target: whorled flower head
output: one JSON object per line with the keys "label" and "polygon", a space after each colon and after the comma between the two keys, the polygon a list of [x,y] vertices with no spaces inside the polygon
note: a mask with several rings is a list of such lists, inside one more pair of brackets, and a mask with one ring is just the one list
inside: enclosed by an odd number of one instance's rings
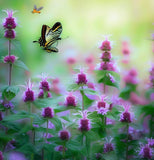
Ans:
{"label": "whorled flower head", "polygon": [[111,45],[110,41],[106,39],[107,40],[103,41],[100,47],[101,50],[106,51],[110,51],[111,49]]}
{"label": "whorled flower head", "polygon": [[112,138],[109,139],[109,141],[106,137],[106,141],[107,141],[104,145],[103,150],[105,153],[110,152],[114,150],[114,146],[113,143],[110,142],[114,139]]}
{"label": "whorled flower head", "polygon": [[16,56],[12,55],[8,56],[5,56],[3,60],[5,64],[6,63],[10,63],[13,64],[17,58]]}
{"label": "whorled flower head", "polygon": [[81,72],[77,75],[77,79],[76,83],[79,84],[87,84],[88,81],[85,73],[84,74],[82,70],[79,71]]}
{"label": "whorled flower head", "polygon": [[152,139],[148,139],[148,143],[149,147],[154,148],[154,139],[150,138]]}
{"label": "whorled flower head", "polygon": [[[41,89],[38,95],[38,98],[44,98],[45,95],[43,90]],[[47,96],[46,94],[47,98],[51,98],[52,96],[50,92],[47,92]]]}
{"label": "whorled flower head", "polygon": [[128,71],[128,73],[123,77],[125,78],[123,78],[126,84],[128,83],[133,84],[137,84],[138,82],[137,77],[137,73],[136,69],[132,69]]}
{"label": "whorled flower head", "polygon": [[15,31],[13,30],[7,29],[6,31],[5,29],[4,36],[5,38],[14,39],[16,35]]}
{"label": "whorled flower head", "polygon": [[55,151],[63,152],[63,150],[66,151],[67,150],[66,146],[65,148],[61,145],[55,147]]}
{"label": "whorled flower head", "polygon": [[97,113],[100,114],[104,115],[107,114],[108,110],[109,112],[109,104],[107,104],[104,100],[104,96],[101,96],[100,100],[98,102],[97,100],[96,109]]}
{"label": "whorled flower head", "polygon": [[45,91],[49,91],[50,89],[49,82],[47,81],[48,77],[44,74],[42,72],[41,79],[42,77],[42,81],[40,83],[39,89],[43,89]]}
{"label": "whorled flower head", "polygon": [[152,150],[147,143],[145,146],[141,146],[140,149],[139,155],[143,158],[152,159]]}
{"label": "whorled flower head", "polygon": [[91,123],[89,119],[87,117],[87,111],[85,111],[87,110],[83,111],[82,115],[83,117],[84,118],[80,119],[79,124],[79,129],[81,132],[88,131],[91,129]]}
{"label": "whorled flower head", "polygon": [[13,17],[13,13],[15,13],[11,10],[5,10],[6,14],[7,12],[8,17],[5,18],[3,23],[3,27],[6,29],[10,29],[8,30],[16,28],[17,24],[16,22],[16,18]]}
{"label": "whorled flower head", "polygon": [[23,98],[24,102],[33,102],[35,99],[34,95],[34,91],[32,89],[32,84],[30,80],[29,80],[26,87],[27,88],[25,92],[24,93],[24,97]]}
{"label": "whorled flower head", "polygon": [[54,116],[54,112],[53,108],[47,107],[45,108],[43,108],[42,115],[44,118],[53,118]]}
{"label": "whorled flower head", "polygon": [[129,108],[132,107],[128,104],[124,104],[123,106],[124,108],[124,112],[121,113],[120,117],[120,121],[123,122],[131,123],[132,121],[132,115],[130,111],[129,112]]}
{"label": "whorled flower head", "polygon": [[74,96],[73,95],[71,91],[67,97],[66,96],[65,102],[65,106],[68,106],[66,107],[71,106],[76,107],[77,103],[76,101],[76,97]]}
{"label": "whorled flower head", "polygon": [[61,132],[60,130],[58,134],[60,139],[63,140],[69,140],[71,135],[70,136],[70,132],[66,130],[61,130]]}
{"label": "whorled flower head", "polygon": [[116,71],[116,69],[113,63],[114,62],[102,62],[100,65],[100,70],[105,70],[112,71]]}
{"label": "whorled flower head", "polygon": [[107,52],[103,52],[101,58],[104,62],[109,62],[111,59],[111,53],[106,51]]}

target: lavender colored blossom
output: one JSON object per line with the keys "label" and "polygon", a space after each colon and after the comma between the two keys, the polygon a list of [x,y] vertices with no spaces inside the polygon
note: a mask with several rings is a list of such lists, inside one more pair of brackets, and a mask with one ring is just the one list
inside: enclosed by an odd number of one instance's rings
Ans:
{"label": "lavender colored blossom", "polygon": [[55,147],[55,151],[63,152],[63,150],[66,151],[67,150],[66,146],[64,150],[64,147],[61,145],[60,145]]}
{"label": "lavender colored blossom", "polygon": [[66,97],[65,104],[68,108],[68,106],[72,106],[76,107],[76,100],[75,96],[73,96],[71,92],[70,92],[68,96]]}
{"label": "lavender colored blossom", "polygon": [[77,74],[77,79],[76,83],[79,84],[87,84],[88,81],[87,80],[86,74],[84,73],[83,73],[82,69],[78,75]]}
{"label": "lavender colored blossom", "polygon": [[50,89],[49,83],[48,80],[47,82],[48,76],[46,76],[46,75],[42,73],[41,77],[42,81],[40,83],[39,89],[42,89],[44,91],[49,91]]}
{"label": "lavender colored blossom", "polygon": [[[44,98],[44,91],[41,89],[38,95],[38,98]],[[51,98],[52,96],[50,92],[47,92],[47,98]]]}
{"label": "lavender colored blossom", "polygon": [[110,41],[106,40],[104,41],[103,41],[101,46],[100,47],[101,50],[106,51],[110,51],[111,50],[111,46]]}
{"label": "lavender colored blossom", "polygon": [[106,143],[104,144],[104,148],[103,148],[105,153],[110,152],[114,150],[114,147],[112,143]]}
{"label": "lavender colored blossom", "polygon": [[52,108],[48,107],[44,108],[43,109],[42,116],[45,118],[53,118],[54,116],[54,110]]}
{"label": "lavender colored blossom", "polygon": [[114,66],[113,62],[102,62],[100,65],[100,70],[105,70],[112,71],[116,71],[115,67]]}
{"label": "lavender colored blossom", "polygon": [[16,35],[15,31],[13,30],[7,30],[9,29],[5,30],[4,35],[5,38],[14,39]]}
{"label": "lavender colored blossom", "polygon": [[59,138],[62,140],[69,140],[70,138],[70,132],[66,130],[61,130],[59,133]]}
{"label": "lavender colored blossom", "polygon": [[0,113],[0,121],[2,121],[3,120],[2,113],[1,111]]}
{"label": "lavender colored blossom", "polygon": [[101,100],[97,102],[96,110],[98,114],[102,114],[103,115],[107,114],[107,113],[109,110],[109,104],[108,104],[102,99],[105,97],[102,96]]}
{"label": "lavender colored blossom", "polygon": [[146,146],[141,146],[139,154],[142,158],[152,159],[152,149],[150,148],[148,144],[144,145]]}
{"label": "lavender colored blossom", "polygon": [[97,160],[101,160],[102,158],[102,157],[101,153],[96,153],[95,156]]}
{"label": "lavender colored blossom", "polygon": [[3,27],[6,29],[12,30],[10,29],[15,29],[17,25],[16,20],[13,16],[13,13],[15,13],[11,10],[5,10],[6,14],[7,12],[8,17],[5,18],[3,23]]}
{"label": "lavender colored blossom", "polygon": [[154,148],[154,139],[150,138],[152,139],[148,139],[148,143],[149,147]]}
{"label": "lavender colored blossom", "polygon": [[115,81],[114,77],[110,74],[108,74],[111,82],[114,83],[115,83]]}
{"label": "lavender colored blossom", "polygon": [[83,117],[84,118],[80,119],[79,124],[79,129],[81,132],[88,131],[91,129],[91,123],[89,119],[87,117],[87,111],[85,111],[87,110],[83,111],[82,115]]}
{"label": "lavender colored blossom", "polygon": [[5,108],[9,109],[13,109],[14,107],[14,106],[11,101],[3,101],[2,104]]}
{"label": "lavender colored blossom", "polygon": [[5,62],[3,63],[12,63],[13,64],[17,58],[15,57],[17,56],[11,55],[9,56],[5,56],[3,61]]}
{"label": "lavender colored blossom", "polygon": [[149,77],[151,84],[152,87],[154,87],[154,64],[153,64],[151,69],[150,70],[150,77]]}
{"label": "lavender colored blossom", "polygon": [[128,111],[131,106],[127,104],[124,104],[124,112],[122,112],[120,117],[120,121],[123,122],[131,123],[132,121],[132,116],[130,111]]}
{"label": "lavender colored blossom", "polygon": [[25,155],[19,152],[13,151],[14,152],[10,152],[8,156],[8,160],[27,160],[25,156],[23,156]]}

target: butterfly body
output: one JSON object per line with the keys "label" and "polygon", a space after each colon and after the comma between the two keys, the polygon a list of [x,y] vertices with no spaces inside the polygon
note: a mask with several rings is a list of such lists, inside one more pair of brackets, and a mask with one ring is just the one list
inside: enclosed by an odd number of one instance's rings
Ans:
{"label": "butterfly body", "polygon": [[41,45],[39,46],[42,46],[44,50],[46,50],[48,52],[58,52],[58,49],[57,48],[53,46],[58,40],[61,40],[60,35],[62,31],[62,26],[60,22],[56,22],[51,29],[49,26],[45,25],[42,26],[41,35],[41,36],[38,41],[33,41],[34,43],[37,42]]}
{"label": "butterfly body", "polygon": [[41,7],[37,8],[35,4],[32,12],[33,13],[39,13],[40,15],[41,11],[39,11],[43,9],[43,7]]}

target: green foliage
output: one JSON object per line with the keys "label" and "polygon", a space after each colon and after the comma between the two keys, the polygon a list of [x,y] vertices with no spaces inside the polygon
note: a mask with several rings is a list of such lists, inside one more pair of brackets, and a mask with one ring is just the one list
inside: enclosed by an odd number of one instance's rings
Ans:
{"label": "green foliage", "polygon": [[17,86],[5,86],[1,88],[2,94],[3,99],[5,99],[9,101],[13,99],[18,93],[19,91],[19,87]]}
{"label": "green foliage", "polygon": [[[96,72],[95,70],[96,76],[96,80],[97,78],[98,83],[104,83],[102,84],[110,86],[114,87],[119,88],[120,80],[120,75],[117,73],[112,71],[102,70],[97,70]],[[109,75],[111,75],[115,81],[116,82],[112,82]]]}
{"label": "green foliage", "polygon": [[28,67],[24,64],[25,63],[20,60],[16,60],[14,64],[16,66],[25,70],[29,71]]}

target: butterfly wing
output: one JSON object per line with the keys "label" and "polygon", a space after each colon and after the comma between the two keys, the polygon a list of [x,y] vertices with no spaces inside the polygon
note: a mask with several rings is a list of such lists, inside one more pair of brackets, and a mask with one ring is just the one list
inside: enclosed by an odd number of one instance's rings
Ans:
{"label": "butterfly wing", "polygon": [[36,4],[35,6],[34,4],[34,9],[37,10]]}
{"label": "butterfly wing", "polygon": [[43,9],[43,7],[40,7],[36,10],[39,11]]}

